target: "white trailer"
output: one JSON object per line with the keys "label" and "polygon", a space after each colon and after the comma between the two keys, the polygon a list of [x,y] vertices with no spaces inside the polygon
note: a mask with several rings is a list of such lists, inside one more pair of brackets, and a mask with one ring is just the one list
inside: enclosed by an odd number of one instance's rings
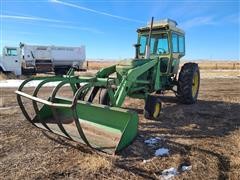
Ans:
{"label": "white trailer", "polygon": [[78,70],[83,70],[83,63],[86,59],[85,50],[85,46],[77,47],[52,46],[29,45],[20,43],[20,47],[4,47],[3,50],[2,56],[0,60],[0,70],[7,72],[12,72],[16,74],[16,75],[42,73],[54,71],[57,74],[63,74],[67,72],[69,68],[73,67]]}

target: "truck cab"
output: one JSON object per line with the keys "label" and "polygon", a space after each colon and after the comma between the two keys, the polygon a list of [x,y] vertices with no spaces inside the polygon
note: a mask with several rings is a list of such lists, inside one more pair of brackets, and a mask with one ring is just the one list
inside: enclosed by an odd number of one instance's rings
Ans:
{"label": "truck cab", "polygon": [[21,58],[20,48],[15,47],[11,47],[7,46],[3,48],[2,55],[0,59],[0,70],[4,72],[12,72],[16,74],[17,75],[21,75]]}

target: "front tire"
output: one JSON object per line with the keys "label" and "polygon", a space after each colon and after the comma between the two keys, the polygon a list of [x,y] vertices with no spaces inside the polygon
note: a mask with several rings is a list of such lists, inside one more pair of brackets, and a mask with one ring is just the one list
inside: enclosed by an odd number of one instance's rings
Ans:
{"label": "front tire", "polygon": [[200,81],[200,73],[199,69],[198,64],[194,63],[187,63],[183,65],[179,74],[177,90],[177,97],[181,103],[188,104],[194,104],[197,100],[198,95],[199,91]]}
{"label": "front tire", "polygon": [[106,89],[101,89],[100,92],[101,90],[100,94],[101,92],[100,97],[100,104],[104,105],[108,105],[109,107],[110,103],[110,98],[108,94],[108,90]]}
{"label": "front tire", "polygon": [[148,95],[148,96],[145,103],[144,112],[144,116],[146,119],[159,120],[160,118],[161,110],[162,106],[160,98],[155,96]]}

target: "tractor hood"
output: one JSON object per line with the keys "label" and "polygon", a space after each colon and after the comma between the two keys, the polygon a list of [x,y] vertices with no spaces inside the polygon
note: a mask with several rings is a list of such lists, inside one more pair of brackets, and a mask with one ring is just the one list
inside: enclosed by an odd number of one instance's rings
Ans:
{"label": "tractor hood", "polygon": [[124,60],[119,62],[116,66],[116,72],[120,74],[121,76],[126,74],[129,70],[134,68],[138,66],[140,66],[150,61],[150,59],[134,59],[130,60]]}

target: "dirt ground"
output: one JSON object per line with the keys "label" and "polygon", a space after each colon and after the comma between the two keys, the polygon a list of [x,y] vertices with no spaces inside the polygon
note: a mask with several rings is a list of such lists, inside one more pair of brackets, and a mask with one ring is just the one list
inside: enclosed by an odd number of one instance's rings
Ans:
{"label": "dirt ground", "polygon": [[[143,116],[143,110],[144,102],[141,100],[126,99],[124,106],[137,111],[139,115],[139,131],[138,135],[133,143],[115,156],[95,151],[83,145],[34,127],[25,120],[17,104],[14,92],[15,88],[1,88],[0,111],[0,177],[4,179],[160,179],[162,170],[173,167],[178,168],[183,164],[187,164],[192,166],[191,171],[181,172],[174,178],[179,179],[240,179],[240,86],[240,78],[207,78],[201,79],[199,101],[193,105],[185,105],[179,104],[172,93],[167,93],[162,97],[163,103],[163,110],[159,121],[146,120]],[[168,148],[170,151],[169,155],[162,157],[155,157],[153,152],[160,147]],[[143,141],[151,137],[159,137],[162,139],[155,146],[149,147]],[[31,91],[30,87],[27,91]]]}

